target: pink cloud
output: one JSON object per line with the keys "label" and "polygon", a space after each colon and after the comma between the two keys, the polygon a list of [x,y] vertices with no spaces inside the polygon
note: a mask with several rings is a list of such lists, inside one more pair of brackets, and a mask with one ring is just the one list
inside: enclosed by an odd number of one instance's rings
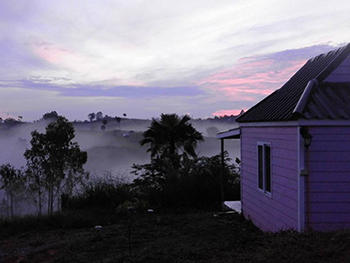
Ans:
{"label": "pink cloud", "polygon": [[276,58],[272,57],[272,58],[261,56],[254,56],[240,59],[236,65],[213,74],[195,83],[206,88],[236,101],[257,101],[257,99],[270,94],[275,90],[279,88],[304,64],[306,60],[298,58],[294,60],[288,59],[284,60],[280,57]]}
{"label": "pink cloud", "polygon": [[32,45],[32,52],[38,57],[44,61],[50,64],[57,66],[65,67],[74,70],[80,70],[81,66],[87,64],[83,62],[86,61],[82,56],[77,53],[59,45],[46,42],[33,42]]}
{"label": "pink cloud", "polygon": [[[213,113],[211,114],[214,116],[229,116],[233,115],[236,116],[240,114],[242,109],[234,109],[232,110],[220,110]],[[243,109],[245,111],[248,109]]]}
{"label": "pink cloud", "polygon": [[46,42],[41,41],[43,42],[35,42],[33,46],[33,52],[39,57],[45,61],[50,63],[53,64],[58,64],[62,63],[67,55],[68,51],[56,45]]}
{"label": "pink cloud", "polygon": [[0,113],[0,118],[2,118],[4,120],[8,118],[12,118],[17,119],[18,117],[19,116],[15,116],[7,112],[3,112],[5,111],[1,112]]}

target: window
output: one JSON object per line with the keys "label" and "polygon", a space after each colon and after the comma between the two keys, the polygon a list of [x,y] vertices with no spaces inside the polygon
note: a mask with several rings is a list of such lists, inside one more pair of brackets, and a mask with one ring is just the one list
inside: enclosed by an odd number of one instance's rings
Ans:
{"label": "window", "polygon": [[265,192],[270,194],[271,192],[271,145],[266,143],[258,143],[258,188]]}

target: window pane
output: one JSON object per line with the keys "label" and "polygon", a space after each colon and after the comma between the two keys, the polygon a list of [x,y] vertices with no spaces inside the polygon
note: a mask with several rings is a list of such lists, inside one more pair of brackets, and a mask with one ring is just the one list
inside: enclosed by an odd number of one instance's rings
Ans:
{"label": "window pane", "polygon": [[265,144],[265,189],[267,192],[271,192],[271,153],[270,146],[266,146]]}
{"label": "window pane", "polygon": [[263,189],[263,147],[259,145],[258,148],[258,187],[261,189]]}

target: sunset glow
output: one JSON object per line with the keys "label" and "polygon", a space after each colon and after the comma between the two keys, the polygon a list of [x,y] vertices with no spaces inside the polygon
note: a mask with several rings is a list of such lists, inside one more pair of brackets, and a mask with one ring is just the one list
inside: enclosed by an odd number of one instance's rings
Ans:
{"label": "sunset glow", "polygon": [[55,110],[70,119],[87,119],[87,114],[92,111],[101,111],[106,114],[117,115],[126,111],[131,118],[150,118],[165,113],[175,112],[181,115],[190,112],[195,116],[203,118],[228,112],[238,112],[242,109],[247,109],[283,85],[309,58],[334,49],[349,42],[350,20],[348,13],[350,2],[338,0],[321,5],[313,0],[297,0],[292,2],[271,0],[257,1],[189,1],[180,0],[175,3],[161,0],[139,1],[109,1],[101,2],[96,0],[78,1],[27,1],[3,1],[0,10],[0,116],[23,116],[25,121],[39,119],[45,112]]}

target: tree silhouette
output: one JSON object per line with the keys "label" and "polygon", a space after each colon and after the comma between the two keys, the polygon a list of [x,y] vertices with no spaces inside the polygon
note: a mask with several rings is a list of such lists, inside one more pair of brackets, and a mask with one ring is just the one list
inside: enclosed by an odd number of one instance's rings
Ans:
{"label": "tree silhouette", "polygon": [[11,117],[9,117],[5,119],[4,122],[6,124],[7,124],[13,125],[18,123],[20,122],[15,119]]}
{"label": "tree silhouette", "polygon": [[[45,180],[46,180],[44,168],[41,166],[44,165],[44,164],[42,159],[37,157],[38,156],[33,156],[29,157],[28,155],[27,164],[27,168],[25,172],[27,181],[28,187],[29,192],[33,193],[34,201],[38,208],[38,215],[42,215],[43,202],[44,198],[45,188],[46,183]],[[32,145],[32,149],[36,147],[37,146]],[[34,136],[36,135],[31,134]]]}
{"label": "tree silhouette", "polygon": [[[32,132],[32,138],[31,142],[32,148],[25,151],[24,155],[27,160],[27,167],[36,168],[31,171],[34,178],[33,182],[43,182],[48,195],[48,213],[52,215],[55,198],[61,193],[71,194],[73,189],[74,184],[80,182],[85,174],[83,167],[87,160],[87,153],[80,150],[79,145],[75,142],[71,142],[75,136],[74,126],[65,118],[60,115],[56,122],[50,123],[46,128],[46,133],[42,134],[36,131]],[[38,185],[38,189],[42,189],[42,185]]]}
{"label": "tree silhouette", "polygon": [[103,113],[100,111],[96,113],[96,120],[100,120],[103,119]]}
{"label": "tree silhouette", "polygon": [[122,119],[121,118],[116,116],[115,119],[117,122],[120,129],[120,123]]}
{"label": "tree silhouette", "polygon": [[19,192],[23,191],[24,187],[24,181],[25,179],[21,170],[16,168],[9,164],[5,164],[0,166],[0,181],[2,185],[0,189],[4,189],[6,191],[7,199],[7,207],[10,208],[10,214],[8,210],[8,212],[13,218],[14,214],[14,208],[16,196]]}
{"label": "tree silhouette", "polygon": [[91,122],[95,119],[96,115],[95,113],[92,113],[88,114],[88,117],[90,121]]}
{"label": "tree silhouette", "polygon": [[204,140],[203,136],[194,128],[190,122],[191,118],[187,115],[180,117],[176,114],[162,114],[160,120],[152,119],[151,125],[148,130],[143,133],[143,138],[140,142],[142,146],[146,144],[150,144],[150,148],[146,151],[151,152],[151,158],[160,158],[178,155],[179,151],[192,157],[196,157],[195,149],[197,145],[197,142]]}
{"label": "tree silhouette", "polygon": [[44,120],[54,120],[54,121],[58,119],[59,116],[57,112],[56,111],[52,111],[48,113],[45,113],[42,118]]}

